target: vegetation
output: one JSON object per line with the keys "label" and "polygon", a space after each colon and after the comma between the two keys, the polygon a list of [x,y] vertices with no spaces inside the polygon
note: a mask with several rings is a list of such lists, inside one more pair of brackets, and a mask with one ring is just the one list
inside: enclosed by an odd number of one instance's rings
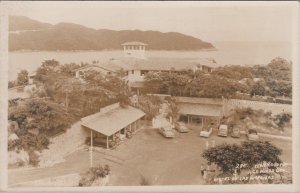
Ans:
{"label": "vegetation", "polygon": [[216,75],[210,74],[206,74],[200,71],[195,72],[191,71],[180,72],[182,73],[172,72],[152,72],[148,73],[145,77],[145,89],[149,92],[179,96],[202,97],[206,97],[219,98],[223,96],[226,97],[230,97],[236,93],[236,91],[242,91],[243,87],[238,84],[234,82],[229,81],[223,78]]}
{"label": "vegetation", "polygon": [[[36,165],[38,160],[33,152],[37,150],[40,151],[48,147],[49,142],[49,138],[64,132],[74,123],[84,116],[98,112],[100,108],[118,102],[123,106],[129,104],[129,97],[131,94],[129,88],[123,79],[123,72],[111,75],[103,75],[100,73],[92,71],[87,73],[83,81],[75,79],[73,70],[80,66],[74,63],[61,65],[56,60],[45,60],[37,71],[36,78],[36,83],[38,87],[37,91],[33,94],[33,97],[25,100],[20,103],[10,102],[8,119],[11,121],[16,121],[19,127],[12,129],[10,133],[15,133],[19,139],[9,142],[8,149],[18,151],[22,149],[28,152],[32,159],[31,164]],[[25,82],[27,76],[24,70],[18,75],[18,82]]]}
{"label": "vegetation", "polygon": [[139,97],[138,108],[140,108],[146,114],[145,117],[148,120],[152,120],[159,112],[161,102],[162,103],[161,99],[157,96],[148,95],[144,95]]}
{"label": "vegetation", "polygon": [[[231,144],[233,145],[224,144],[205,150],[202,156],[208,161],[208,164],[214,163],[221,168],[223,173],[228,173],[233,174],[236,169],[239,174],[242,169],[252,169],[255,165],[260,163],[267,162],[281,164],[282,162],[279,157],[282,152],[282,150],[273,145],[269,142],[265,141],[260,141],[250,142],[246,141],[241,145]],[[245,167],[242,168],[238,166],[242,165],[242,163]],[[276,168],[276,166],[273,166],[269,168]]]}
{"label": "vegetation", "polygon": [[44,62],[37,72],[37,80],[43,84],[45,88],[46,96],[49,96],[53,101],[64,105],[67,111],[80,117],[95,113],[102,107],[118,102],[123,106],[129,104],[130,89],[126,83],[122,78],[123,76],[123,72],[119,72],[115,74],[104,75],[96,71],[88,71],[83,78],[84,82],[74,78],[74,72],[73,70],[79,67],[77,64],[70,64],[60,65],[57,61],[52,60]]}
{"label": "vegetation", "polygon": [[171,97],[166,97],[165,99],[168,103],[169,109],[168,107],[169,111],[167,117],[172,117],[172,119],[173,121],[177,121],[179,117],[179,112],[178,105],[175,98]]}
{"label": "vegetation", "polygon": [[98,179],[106,177],[110,172],[110,167],[107,165],[103,166],[99,165],[95,167],[91,167],[87,172],[82,175],[80,180],[79,182],[79,186],[90,186]]}
{"label": "vegetation", "polygon": [[284,126],[289,123],[292,117],[292,115],[288,113],[283,113],[281,114],[275,115],[275,116],[274,120],[278,127],[283,130]]}
{"label": "vegetation", "polygon": [[[215,69],[212,73],[208,74],[201,71],[192,71],[190,70],[182,72],[150,72],[145,75],[145,91],[152,93],[168,94],[175,96],[200,97],[219,98],[223,97],[228,98],[236,98],[238,92],[251,95],[252,97],[257,95],[262,96],[280,97],[282,96],[291,97],[292,92],[291,73],[291,64],[287,61],[281,58],[276,58],[270,62],[267,66],[246,67],[237,65],[220,67]],[[254,81],[255,78],[260,81]]]}
{"label": "vegetation", "polygon": [[17,82],[18,85],[24,85],[28,84],[29,79],[28,78],[28,71],[26,70],[22,70],[20,71],[22,72],[18,73]]}
{"label": "vegetation", "polygon": [[[286,129],[289,129],[289,124],[291,123],[292,115],[288,113],[283,112],[278,114],[273,114],[270,111],[266,112],[263,110],[255,110],[251,108],[238,108],[228,117],[227,118],[227,123],[225,124],[234,125],[245,125],[245,129],[249,129],[254,128],[259,132],[265,133],[278,134],[282,131],[289,131]],[[289,135],[289,132],[287,132],[286,135]]]}
{"label": "vegetation", "polygon": [[[17,122],[19,126],[12,130],[18,136],[17,140],[8,142],[8,150],[17,150],[24,149],[31,154],[33,164],[38,162],[33,152],[37,150],[40,151],[48,147],[49,142],[49,138],[63,132],[82,117],[98,112],[100,108],[118,102],[123,106],[128,105],[131,94],[129,86],[124,80],[125,72],[121,71],[111,74],[104,74],[94,71],[89,71],[84,74],[83,81],[74,78],[74,70],[81,66],[73,63],[61,65],[58,61],[52,60],[45,60],[37,71],[35,83],[36,82],[38,88],[30,99],[27,99],[19,104],[15,102],[10,103],[8,119]],[[149,72],[145,77],[145,88],[148,92],[173,95],[178,96],[201,97],[222,98],[221,97],[234,98],[237,92],[248,93],[252,95],[291,96],[292,89],[290,76],[291,70],[290,63],[285,60],[277,57],[266,66],[257,66],[253,68],[237,66],[227,66],[217,69],[210,74],[199,71],[167,72]],[[278,115],[273,115],[268,112],[257,112],[251,109],[237,110],[234,116],[236,120],[243,120],[247,117],[250,117],[252,123],[261,123],[259,115],[265,116],[266,118],[262,125],[274,127],[282,131],[289,123],[292,117],[290,114],[283,113]],[[138,107],[146,113],[146,119],[150,120],[158,114],[162,102],[159,97],[144,95],[138,97]],[[9,83],[9,86],[20,85],[26,85],[28,82],[28,72],[24,70],[19,73],[16,81]],[[176,120],[178,113],[176,102],[172,97],[167,97],[170,109],[168,116]],[[261,80],[256,82],[251,79],[260,78]]]}
{"label": "vegetation", "polygon": [[274,97],[281,96],[293,97],[292,96],[292,72],[291,74],[292,68],[292,63],[282,58],[278,57],[274,59],[266,66],[255,66],[253,69],[253,73],[255,77],[263,79],[266,88],[268,88],[267,95]]}
{"label": "vegetation", "polygon": [[8,144],[8,150],[19,150],[23,149],[29,152],[33,150],[41,150],[47,148],[49,141],[49,137],[65,131],[76,119],[70,114],[66,113],[64,108],[60,105],[46,100],[41,99],[37,100],[36,99],[26,100],[23,105],[10,107],[9,110],[8,119],[12,121],[16,121],[18,123],[18,127],[13,128],[11,132],[16,134],[19,138],[17,140],[13,141]]}
{"label": "vegetation", "polygon": [[250,95],[253,96],[257,95],[264,96],[266,92],[265,86],[260,82],[258,82],[254,84],[251,90]]}
{"label": "vegetation", "polygon": [[28,84],[29,80],[28,75],[28,71],[26,70],[22,70],[18,73],[17,80],[13,81],[9,81],[8,84],[8,88],[11,88],[17,86],[23,86]]}

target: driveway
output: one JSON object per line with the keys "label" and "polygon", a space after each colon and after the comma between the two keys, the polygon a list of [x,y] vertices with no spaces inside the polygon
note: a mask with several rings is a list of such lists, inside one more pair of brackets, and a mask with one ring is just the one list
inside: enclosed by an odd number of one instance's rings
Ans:
{"label": "driveway", "polygon": [[[192,185],[205,184],[200,174],[200,166],[206,162],[201,155],[206,147],[207,142],[211,145],[213,140],[216,145],[224,143],[239,143],[248,139],[243,135],[239,139],[228,137],[225,138],[217,136],[217,131],[213,131],[212,135],[209,139],[199,137],[200,127],[194,127],[189,133],[178,133],[175,131],[175,138],[171,139],[164,138],[156,129],[146,128],[139,131],[130,139],[126,139],[123,143],[114,150],[96,149],[93,155],[94,165],[99,164],[106,164],[110,165],[111,169],[110,185],[118,186],[123,185],[139,185],[143,184],[154,185],[176,185],[181,184]],[[29,170],[13,170],[9,171],[9,185],[15,185],[23,182],[67,174],[84,172],[89,168],[90,162],[89,152],[86,150],[79,150],[66,157],[66,162],[57,164],[52,167]],[[292,143],[288,141],[277,139],[269,139],[265,138],[277,146],[283,149],[282,161],[291,163],[291,153]]]}

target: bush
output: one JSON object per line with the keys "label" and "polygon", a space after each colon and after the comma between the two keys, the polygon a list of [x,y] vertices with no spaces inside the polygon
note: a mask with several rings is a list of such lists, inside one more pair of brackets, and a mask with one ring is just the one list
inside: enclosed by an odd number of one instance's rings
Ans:
{"label": "bush", "polygon": [[236,109],[236,114],[238,114],[241,120],[246,119],[244,118],[250,117],[255,114],[255,111],[251,108],[244,108],[242,109]]}
{"label": "bush", "polygon": [[292,117],[292,115],[287,113],[281,113],[283,114],[276,115],[274,119],[274,120],[278,127],[282,129],[287,123],[289,123]]}
{"label": "bush", "polygon": [[110,167],[107,165],[103,166],[99,165],[98,166],[90,168],[87,172],[82,175],[80,180],[79,182],[79,186],[91,186],[95,180],[106,177],[110,172]]}

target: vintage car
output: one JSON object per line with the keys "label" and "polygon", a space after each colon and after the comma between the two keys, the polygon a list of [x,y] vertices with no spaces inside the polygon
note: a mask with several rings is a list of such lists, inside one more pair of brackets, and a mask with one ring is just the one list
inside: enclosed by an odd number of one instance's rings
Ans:
{"label": "vintage car", "polygon": [[253,141],[255,141],[259,139],[259,137],[257,131],[254,129],[248,129],[246,133],[246,134],[248,138],[248,140]]}
{"label": "vintage car", "polygon": [[240,127],[236,126],[233,126],[232,129],[231,137],[235,138],[239,138],[240,136]]}
{"label": "vintage car", "polygon": [[213,129],[214,128],[210,127],[206,129],[203,129],[200,133],[200,137],[204,137],[208,138],[211,134]]}
{"label": "vintage car", "polygon": [[174,134],[171,127],[162,127],[160,128],[159,129],[159,133],[161,133],[164,137],[168,138],[172,138],[176,136]]}
{"label": "vintage car", "polygon": [[220,136],[227,137],[228,133],[228,126],[226,125],[220,125],[219,128],[218,135]]}
{"label": "vintage car", "polygon": [[175,124],[175,128],[178,132],[182,133],[186,133],[190,131],[189,130],[184,122],[178,122],[176,123]]}

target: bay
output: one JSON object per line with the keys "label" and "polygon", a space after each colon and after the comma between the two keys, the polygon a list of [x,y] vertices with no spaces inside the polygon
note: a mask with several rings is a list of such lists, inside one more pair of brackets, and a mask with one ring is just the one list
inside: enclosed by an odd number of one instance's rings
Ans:
{"label": "bay", "polygon": [[[146,56],[149,58],[154,57],[177,58],[186,58],[190,59],[207,58],[212,58],[222,65],[244,65],[267,64],[275,57],[281,57],[291,61],[292,44],[285,42],[213,42],[213,45],[218,49],[211,51],[207,50],[205,51],[201,50],[191,51],[180,51],[146,50]],[[102,61],[108,60],[111,58],[119,58],[123,56],[123,50],[106,50],[102,51],[27,51],[9,52],[9,80],[15,80],[19,71],[25,69],[28,71],[35,71],[41,64],[45,60],[55,59],[61,63],[61,64],[74,62],[75,63],[98,61]]]}

